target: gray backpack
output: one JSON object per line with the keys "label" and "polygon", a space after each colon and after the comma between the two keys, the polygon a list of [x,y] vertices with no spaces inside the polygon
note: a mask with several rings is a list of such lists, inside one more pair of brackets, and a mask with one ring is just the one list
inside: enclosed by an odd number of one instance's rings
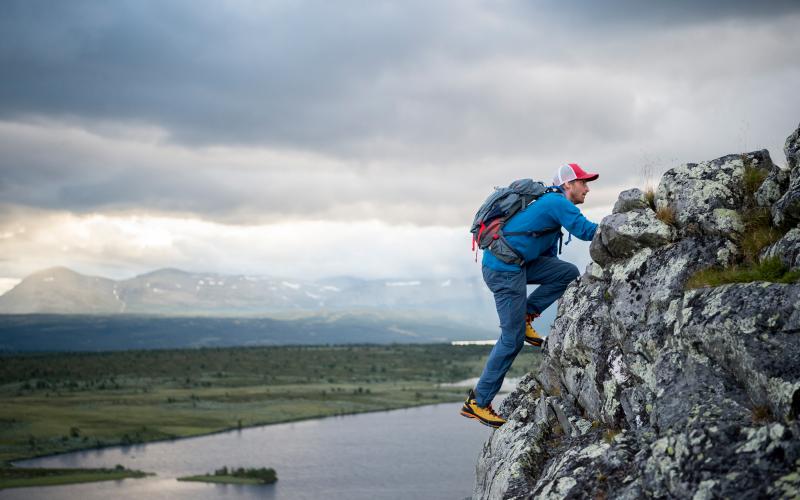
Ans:
{"label": "gray backpack", "polygon": [[530,179],[521,179],[513,182],[507,187],[497,188],[484,202],[478,210],[474,218],[470,231],[472,235],[472,250],[477,253],[476,247],[483,250],[489,249],[500,261],[511,264],[523,265],[525,261],[521,253],[512,247],[504,236],[523,235],[535,237],[560,231],[560,227],[543,231],[513,232],[503,232],[503,227],[508,220],[544,194],[552,192],[560,192],[555,189],[546,187],[544,183]]}

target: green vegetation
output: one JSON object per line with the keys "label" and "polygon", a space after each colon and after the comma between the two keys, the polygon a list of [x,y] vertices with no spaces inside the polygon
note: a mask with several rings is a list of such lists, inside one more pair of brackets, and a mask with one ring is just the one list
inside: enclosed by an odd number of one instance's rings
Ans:
{"label": "green vegetation", "polygon": [[191,481],[232,484],[271,484],[277,481],[277,476],[275,470],[271,468],[247,468],[232,468],[230,469],[226,466],[217,470],[212,474],[201,475],[178,478],[179,481]]}
{"label": "green vegetation", "polygon": [[52,469],[30,468],[0,467],[0,489],[21,487],[46,486],[125,479],[125,478],[140,478],[149,475],[140,471],[126,469],[119,464],[113,469]]}
{"label": "green vegetation", "polygon": [[762,424],[767,423],[773,420],[773,417],[771,411],[768,406],[764,405],[759,405],[751,408],[752,416],[752,422],[755,424]]}
{"label": "green vegetation", "polygon": [[743,178],[745,200],[741,213],[744,230],[739,241],[739,246],[742,253],[742,263],[726,268],[714,267],[701,270],[690,277],[686,285],[687,289],[735,283],[744,283],[756,281],[764,281],[780,283],[794,283],[800,279],[800,271],[790,271],[777,257],[759,261],[759,255],[763,249],[779,240],[784,233],[773,226],[770,212],[768,208],[756,206],[755,194],[767,175],[766,171],[752,166],[750,160],[742,154],[745,167]]}
{"label": "green vegetation", "polygon": [[794,283],[800,280],[800,270],[789,271],[779,258],[775,257],[759,263],[737,267],[725,268],[710,268],[697,272],[687,281],[686,288],[689,289],[710,286],[718,286],[731,283],[744,283],[756,281],[765,281],[779,283]]}
{"label": "green vegetation", "polygon": [[644,192],[645,200],[652,210],[656,211],[655,200],[655,191],[653,187],[647,187]]}
{"label": "green vegetation", "polygon": [[743,181],[746,196],[752,199],[755,193],[769,174],[766,170],[757,168],[753,166],[751,161],[745,153],[741,155],[745,170],[744,168]]}
{"label": "green vegetation", "polygon": [[611,444],[612,444],[616,436],[620,433],[619,429],[612,428],[608,428],[604,431],[603,435],[603,439],[606,443]]}
{"label": "green vegetation", "polygon": [[651,186],[647,186],[644,191],[644,198],[649,207],[656,213],[656,218],[668,225],[674,226],[675,222],[675,216],[674,209],[669,206],[664,206],[660,208],[656,208],[655,197],[655,189]]}
{"label": "green vegetation", "polygon": [[743,154],[743,159],[745,166],[743,177],[745,196],[744,208],[742,212],[742,219],[744,230],[740,243],[746,265],[757,263],[759,253],[767,246],[777,241],[784,233],[773,227],[771,214],[768,208],[756,206],[755,194],[767,175],[766,171],[752,166],[747,158]]}
{"label": "green vegetation", "polygon": [[[89,353],[36,354],[0,357],[0,462],[96,447],[131,444],[198,435],[249,426],[462,400],[465,389],[440,385],[478,376],[491,346],[414,345],[227,348]],[[520,376],[536,367],[540,359],[539,350],[523,349],[508,376]]]}

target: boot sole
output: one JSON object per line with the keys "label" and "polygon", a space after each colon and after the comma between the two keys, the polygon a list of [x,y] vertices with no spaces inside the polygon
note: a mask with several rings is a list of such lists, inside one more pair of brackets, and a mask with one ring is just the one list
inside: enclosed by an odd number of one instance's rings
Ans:
{"label": "boot sole", "polygon": [[536,341],[528,340],[526,337],[525,342],[528,344],[534,347],[541,347],[543,343],[543,341]]}

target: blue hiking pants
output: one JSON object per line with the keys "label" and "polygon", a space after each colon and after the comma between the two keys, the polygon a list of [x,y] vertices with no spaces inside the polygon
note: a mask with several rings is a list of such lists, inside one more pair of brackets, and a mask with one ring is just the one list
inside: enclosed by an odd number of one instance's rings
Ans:
{"label": "blue hiking pants", "polygon": [[[496,271],[483,266],[483,279],[494,295],[501,331],[500,337],[490,353],[483,371],[475,389],[477,404],[482,407],[487,406],[499,390],[506,374],[515,358],[524,345],[526,313],[539,314],[562,296],[569,283],[579,276],[578,268],[572,264],[550,256],[542,256],[530,262],[519,271],[515,272]],[[528,297],[526,284],[540,284]]]}

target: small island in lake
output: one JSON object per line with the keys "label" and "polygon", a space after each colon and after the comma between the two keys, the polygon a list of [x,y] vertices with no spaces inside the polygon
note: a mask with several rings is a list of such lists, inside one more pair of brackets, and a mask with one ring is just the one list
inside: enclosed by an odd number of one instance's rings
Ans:
{"label": "small island in lake", "polygon": [[200,475],[178,478],[179,481],[192,481],[218,483],[233,484],[271,484],[277,481],[277,476],[275,470],[271,468],[229,468],[225,466],[211,474]]}

